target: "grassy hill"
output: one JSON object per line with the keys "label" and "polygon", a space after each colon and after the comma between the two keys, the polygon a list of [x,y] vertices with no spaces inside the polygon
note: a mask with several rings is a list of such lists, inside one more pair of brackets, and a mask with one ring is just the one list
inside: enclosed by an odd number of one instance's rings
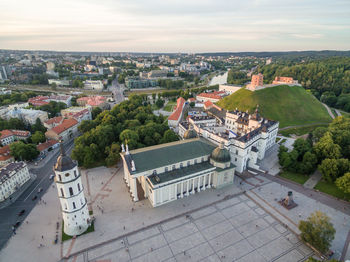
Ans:
{"label": "grassy hill", "polygon": [[292,87],[283,85],[281,86],[276,86],[253,92],[246,89],[242,89],[227,97],[218,102],[218,105],[223,108],[230,110],[237,108],[242,111],[248,110],[250,113],[254,112],[257,104],[259,105],[259,109],[262,116],[272,120],[276,120],[280,122],[280,127],[317,123],[327,123],[331,121],[331,119],[325,107],[312,95],[303,88],[298,86],[294,86]]}

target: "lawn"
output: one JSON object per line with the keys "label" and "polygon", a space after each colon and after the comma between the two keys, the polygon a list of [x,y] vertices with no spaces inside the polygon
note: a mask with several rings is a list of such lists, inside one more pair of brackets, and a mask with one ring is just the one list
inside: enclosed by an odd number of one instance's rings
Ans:
{"label": "lawn", "polygon": [[284,143],[284,141],[285,143],[287,139],[284,139],[278,144],[283,145]]}
{"label": "lawn", "polygon": [[276,138],[276,143],[280,142],[278,141],[282,139],[279,137]]}
{"label": "lawn", "polygon": [[299,136],[310,133],[318,127],[326,127],[329,125],[316,125],[318,124],[306,127],[290,128],[285,130],[279,131],[279,135],[280,134],[284,136],[288,137],[293,134],[297,136]]}
{"label": "lawn", "polygon": [[291,180],[295,182],[300,184],[304,184],[309,178],[309,176],[301,174],[289,172],[288,171],[284,171],[278,175],[289,180]]}
{"label": "lawn", "polygon": [[176,104],[176,102],[170,101],[169,101],[164,108],[165,111],[172,112],[174,107]]}
{"label": "lawn", "polygon": [[349,201],[350,201],[350,194],[347,194],[342,191],[333,183],[328,182],[324,181],[320,181],[315,187],[314,189],[316,189],[322,192],[333,196],[337,198],[342,199]]}
{"label": "lawn", "polygon": [[[67,240],[72,239],[72,236],[70,236],[64,233],[64,221],[62,221],[62,242],[66,241]],[[82,235],[92,232],[94,232],[94,222],[91,223],[91,224],[85,232],[80,235]],[[90,210],[89,213],[90,215]]]}
{"label": "lawn", "polygon": [[241,89],[229,96],[219,101],[218,105],[228,110],[233,110],[237,108],[242,111],[248,110],[252,114],[258,104],[259,106],[259,110],[262,116],[270,119],[279,121],[281,127],[309,124],[319,124],[328,123],[332,120],[324,106],[311,94],[301,87],[297,86],[276,86],[252,92],[252,91],[245,89]]}

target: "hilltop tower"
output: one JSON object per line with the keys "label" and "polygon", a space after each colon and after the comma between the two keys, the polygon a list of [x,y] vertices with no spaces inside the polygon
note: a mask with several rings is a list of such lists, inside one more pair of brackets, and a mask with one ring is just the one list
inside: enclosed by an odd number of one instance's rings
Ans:
{"label": "hilltop tower", "polygon": [[60,144],[61,153],[54,167],[55,177],[55,181],[57,188],[61,206],[63,220],[64,222],[64,232],[69,236],[79,235],[86,231],[90,224],[90,218],[86,199],[84,195],[80,172],[79,172],[77,164],[73,162],[71,158],[67,156],[63,147],[63,143]]}

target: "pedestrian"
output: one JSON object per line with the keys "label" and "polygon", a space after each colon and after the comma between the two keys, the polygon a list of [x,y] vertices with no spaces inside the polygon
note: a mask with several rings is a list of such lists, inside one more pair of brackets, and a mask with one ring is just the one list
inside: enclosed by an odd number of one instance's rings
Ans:
{"label": "pedestrian", "polygon": [[123,226],[124,231],[125,230],[125,226]]}
{"label": "pedestrian", "polygon": [[44,239],[44,238],[43,234],[41,238]]}

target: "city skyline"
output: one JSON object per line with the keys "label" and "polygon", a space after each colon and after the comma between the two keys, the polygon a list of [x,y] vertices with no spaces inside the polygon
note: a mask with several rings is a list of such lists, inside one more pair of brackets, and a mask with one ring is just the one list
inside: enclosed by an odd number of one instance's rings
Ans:
{"label": "city skyline", "polygon": [[58,2],[50,2],[39,0],[29,2],[20,0],[15,2],[1,2],[0,7],[0,48],[5,49],[40,50],[75,51],[108,52],[224,52],[314,50],[350,50],[350,18],[348,14],[350,10],[350,2],[342,0],[332,1],[284,1],[282,6],[275,0],[226,1],[222,0],[192,1],[178,1],[171,3],[167,1],[144,1],[138,0],[130,2],[123,0],[116,1],[106,0],[98,2],[89,0],[69,2],[65,0]]}

